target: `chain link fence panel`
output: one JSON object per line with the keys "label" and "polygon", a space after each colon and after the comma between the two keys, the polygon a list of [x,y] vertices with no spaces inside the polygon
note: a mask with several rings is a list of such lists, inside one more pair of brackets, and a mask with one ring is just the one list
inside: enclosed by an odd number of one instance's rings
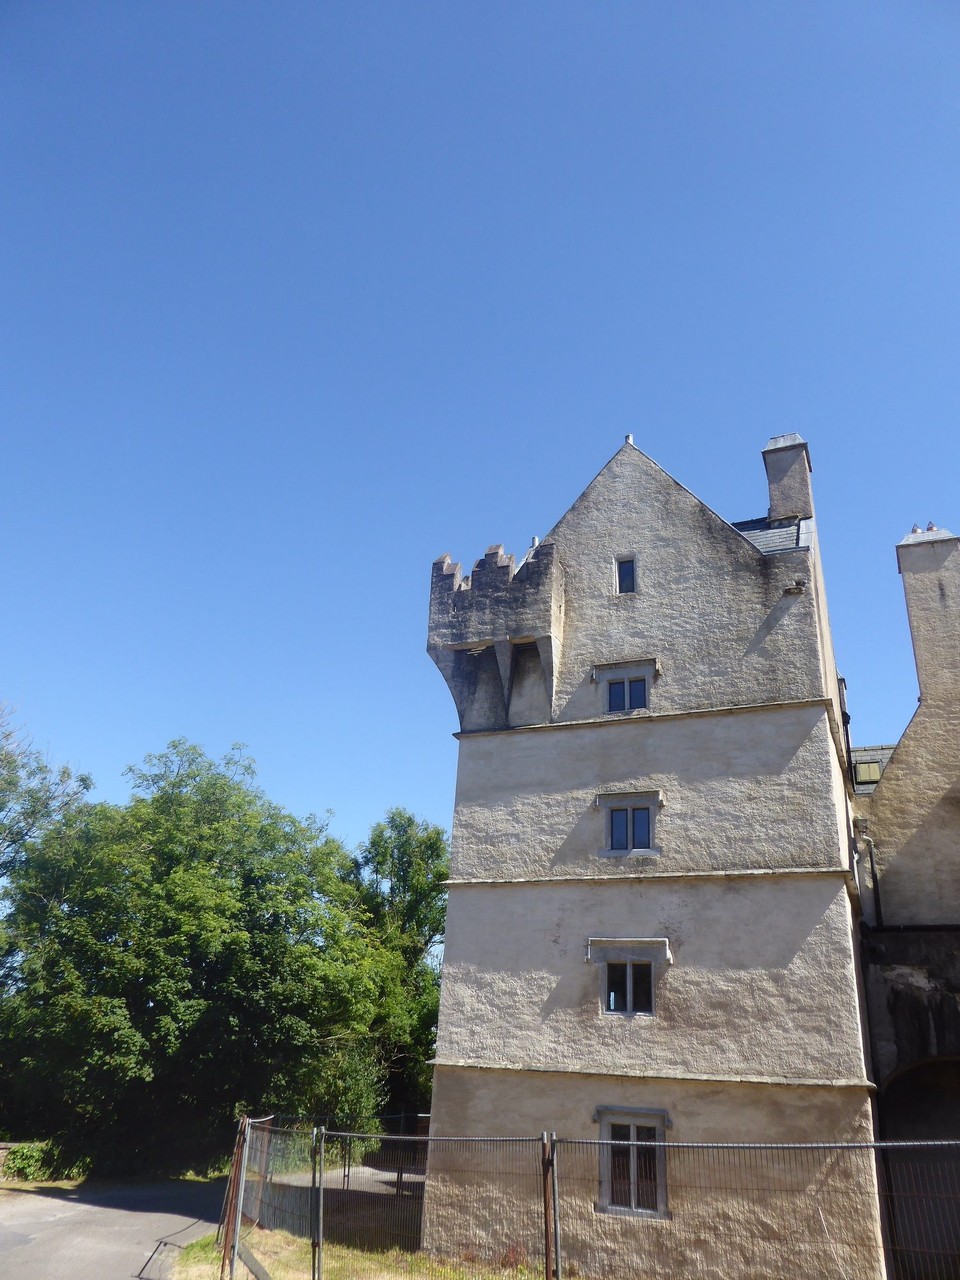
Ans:
{"label": "chain link fence panel", "polygon": [[433,1138],[279,1127],[269,1123],[249,1123],[234,1186],[241,1210],[232,1261],[260,1280],[418,1280],[795,1280],[960,1280],[960,1143],[832,1144],[703,1144],[644,1141],[523,1138]]}

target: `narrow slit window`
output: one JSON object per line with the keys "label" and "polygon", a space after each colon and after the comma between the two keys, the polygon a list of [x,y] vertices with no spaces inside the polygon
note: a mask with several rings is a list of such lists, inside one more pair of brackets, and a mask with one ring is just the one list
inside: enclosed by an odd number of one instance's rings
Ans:
{"label": "narrow slit window", "polygon": [[610,1204],[616,1207],[634,1208],[633,1197],[633,1149],[631,1145],[632,1125],[614,1124],[610,1126]]}
{"label": "narrow slit window", "polygon": [[648,849],[650,845],[650,809],[645,807],[631,809],[632,825],[632,836],[631,849]]}
{"label": "narrow slit window", "polygon": [[[622,679],[608,681],[608,712],[624,712],[627,708],[627,682]],[[631,681],[631,685],[635,682]]]}
{"label": "narrow slit window", "polygon": [[628,825],[629,811],[625,809],[610,809],[610,849],[615,850],[627,851],[628,847]]}
{"label": "narrow slit window", "polygon": [[618,593],[623,594],[635,593],[635,562],[633,558],[617,560],[617,585]]}
{"label": "narrow slit window", "polygon": [[[634,1208],[648,1212],[656,1212],[658,1206],[657,1187],[656,1149],[651,1146],[634,1147],[635,1160],[634,1187]],[[645,1126],[635,1126],[636,1142],[643,1143],[655,1143],[657,1138],[656,1128]]]}
{"label": "narrow slit window", "polygon": [[632,971],[631,992],[632,1012],[653,1014],[653,965],[649,962],[633,962],[630,967]]}
{"label": "narrow slit window", "polygon": [[628,974],[629,966],[625,963],[607,963],[607,984],[606,1011],[624,1013],[629,1012],[629,995]]}

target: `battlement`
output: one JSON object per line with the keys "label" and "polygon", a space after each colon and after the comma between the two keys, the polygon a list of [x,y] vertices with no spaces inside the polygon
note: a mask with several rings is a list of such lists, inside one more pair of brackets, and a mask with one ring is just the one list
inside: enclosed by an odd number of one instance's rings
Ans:
{"label": "battlement", "polygon": [[514,638],[532,639],[550,633],[553,597],[559,583],[559,567],[553,543],[545,543],[534,548],[518,568],[514,556],[505,554],[502,545],[492,546],[474,566],[472,574],[464,577],[461,566],[445,554],[434,561],[432,569],[428,647],[462,647]]}
{"label": "battlement", "polygon": [[[428,650],[450,686],[464,725],[493,728],[508,724],[512,689],[518,666],[518,649],[537,646],[548,702],[552,706],[555,663],[561,637],[563,606],[562,570],[553,542],[534,546],[519,566],[499,545],[491,546],[466,577],[460,565],[444,554],[432,564]],[[478,683],[492,685],[480,703],[476,696]],[[489,680],[477,673],[486,670]],[[492,688],[494,672],[499,676]]]}

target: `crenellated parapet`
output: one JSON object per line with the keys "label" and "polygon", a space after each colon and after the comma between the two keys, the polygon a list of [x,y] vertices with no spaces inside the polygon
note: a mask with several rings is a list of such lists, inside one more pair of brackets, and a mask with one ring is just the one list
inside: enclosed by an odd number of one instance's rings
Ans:
{"label": "crenellated parapet", "polygon": [[432,564],[428,649],[451,688],[464,729],[504,728],[514,724],[549,721],[552,713],[556,664],[562,635],[563,600],[562,569],[553,543],[535,546],[518,567],[513,556],[504,554],[502,546],[492,546],[468,576],[445,554]]}

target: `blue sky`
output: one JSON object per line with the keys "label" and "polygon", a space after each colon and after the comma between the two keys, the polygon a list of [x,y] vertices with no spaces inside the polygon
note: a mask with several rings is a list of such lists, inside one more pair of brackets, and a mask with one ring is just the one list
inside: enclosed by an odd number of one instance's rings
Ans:
{"label": "blue sky", "polygon": [[4,608],[0,694],[51,757],[93,772],[102,799],[125,798],[124,766],[182,734],[219,756],[235,739],[248,743],[268,794],[298,812],[334,810],[332,829],[352,844],[394,803],[448,826],[455,778],[454,706],[424,650],[430,561],[444,550],[469,564],[497,541],[518,554],[553,524],[631,431],[638,445],[728,520],[765,514],[761,449],[769,435],[797,430],[809,440],[839,664],[848,680],[855,741],[895,741],[916,704],[916,686],[893,547],[916,520],[960,529],[956,435],[960,404],[960,9],[944,0],[727,3],[298,0],[7,1],[0,9],[0,420],[3,424]]}

